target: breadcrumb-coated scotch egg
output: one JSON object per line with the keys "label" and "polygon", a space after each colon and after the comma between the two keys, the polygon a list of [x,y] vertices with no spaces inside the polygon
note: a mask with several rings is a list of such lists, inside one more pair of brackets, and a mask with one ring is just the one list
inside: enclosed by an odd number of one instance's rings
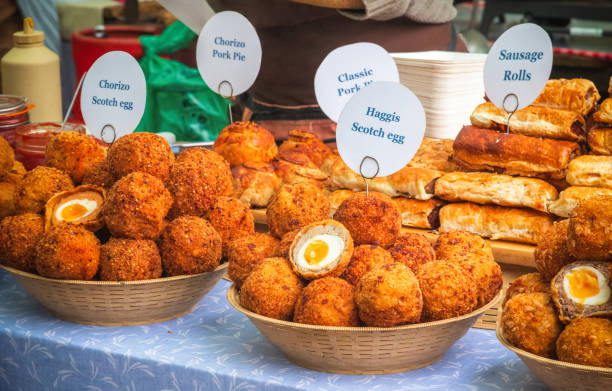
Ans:
{"label": "breadcrumb-coated scotch egg", "polygon": [[348,264],[353,253],[353,242],[349,232],[341,223],[329,219],[310,224],[302,228],[297,234],[290,248],[290,261],[295,272],[303,278],[310,280],[330,276],[340,276]]}
{"label": "breadcrumb-coated scotch egg", "polygon": [[233,192],[233,181],[229,164],[218,154],[204,148],[197,147],[184,150],[180,153],[172,170],[168,184],[168,188],[173,195],[174,201],[169,215],[175,217],[185,215],[202,216],[213,204],[216,199],[221,196],[230,196]]}
{"label": "breadcrumb-coated scotch egg", "polygon": [[576,260],[593,261],[606,261],[612,259],[612,196],[602,196],[583,200],[573,211],[570,217],[568,229],[568,248],[569,252]]}
{"label": "breadcrumb-coated scotch egg", "polygon": [[1,218],[15,214],[16,208],[15,210],[16,192],[16,187],[13,183],[5,182],[0,182],[0,218]]}
{"label": "breadcrumb-coated scotch egg", "polygon": [[477,290],[478,308],[490,302],[499,292],[503,286],[503,275],[500,265],[495,261],[487,257],[471,257],[458,264],[471,275],[474,281]]}
{"label": "breadcrumb-coated scotch egg", "polygon": [[90,185],[82,185],[70,190],[56,194],[46,203],[45,210],[45,227],[47,228],[51,226],[65,223],[82,224],[90,230],[95,232],[104,226],[102,211],[105,195],[104,189]]}
{"label": "breadcrumb-coated scotch egg", "polygon": [[346,199],[339,207],[334,215],[334,219],[342,223],[350,232],[355,244],[370,244],[379,245],[385,248],[391,247],[399,235],[401,226],[401,218],[399,212],[391,198],[381,193],[375,192],[359,192]]}
{"label": "breadcrumb-coated scotch egg", "polygon": [[168,181],[175,158],[171,148],[167,141],[162,137],[154,133],[140,132],[127,134],[121,137],[112,144],[108,151],[108,167],[110,171],[114,176],[116,180],[133,172],[143,172],[154,176],[160,179],[164,183]]}
{"label": "breadcrumb-coated scotch egg", "polygon": [[114,184],[115,180],[113,174],[109,170],[107,160],[101,162],[97,162],[89,166],[84,172],[82,184],[87,184],[97,186],[103,188],[107,190]]}
{"label": "breadcrumb-coated scotch egg", "polygon": [[332,192],[328,195],[328,199],[330,202],[330,218],[332,218],[335,213],[340,205],[354,193],[352,190],[343,189],[339,189]]}
{"label": "breadcrumb-coated scotch egg", "polygon": [[289,259],[290,248],[294,240],[300,229],[298,229],[286,233],[282,237],[279,243],[278,249],[277,256]]}
{"label": "breadcrumb-coated scotch egg", "polygon": [[273,197],[267,209],[267,223],[271,234],[280,239],[286,233],[293,230],[299,229],[311,223],[327,219],[329,215],[329,202],[322,191],[316,186],[306,183],[300,183],[293,185],[282,185]]}
{"label": "breadcrumb-coated scotch egg", "polygon": [[478,291],[478,307],[483,306],[493,299],[502,288],[503,282],[503,278],[501,267],[494,261],[491,248],[487,242],[477,235],[466,231],[452,231],[439,236],[434,246],[437,259],[443,259],[455,262],[467,271],[473,278]]}
{"label": "breadcrumb-coated scotch egg", "polygon": [[472,276],[464,269],[459,265],[452,261],[444,260],[438,260],[424,264],[420,267],[418,273],[416,274],[423,297],[423,309],[421,317],[422,321],[433,321],[451,318],[463,315],[471,312],[477,308],[478,302],[478,290]]}
{"label": "breadcrumb-coated scotch egg", "polygon": [[70,190],[74,187],[71,179],[67,174],[55,168],[42,166],[38,166],[26,173],[16,189],[16,209],[17,213],[40,213],[43,209],[47,201],[55,194],[64,191]]}
{"label": "breadcrumb-coated scotch egg", "polygon": [[159,241],[159,248],[162,259],[163,270],[167,276],[171,276],[209,272],[219,266],[222,255],[221,237],[209,222],[202,218],[194,216],[182,216],[173,220],[166,225]]}
{"label": "breadcrumb-coated scotch egg", "polygon": [[297,301],[294,314],[293,321],[300,323],[327,326],[341,326],[345,327],[358,326],[359,322],[357,307],[354,299],[355,287],[346,281],[336,277],[328,276],[310,282],[302,291]]}
{"label": "breadcrumb-coated scotch egg", "polygon": [[550,294],[550,283],[543,278],[541,274],[537,272],[525,274],[515,279],[507,289],[505,295],[504,304],[513,297],[522,293],[532,293],[541,292]]}
{"label": "breadcrumb-coated scotch egg", "polygon": [[222,196],[216,199],[211,207],[205,214],[206,218],[220,235],[223,243],[223,254],[227,255],[227,247],[230,242],[242,236],[254,233],[255,229],[253,216],[248,207],[240,201],[234,198]]}
{"label": "breadcrumb-coated scotch egg", "polygon": [[408,232],[402,234],[398,237],[393,245],[389,248],[389,252],[396,262],[400,262],[411,268],[414,273],[417,273],[420,267],[426,263],[433,261],[435,258],[435,253],[429,239],[423,235],[415,233]]}
{"label": "breadcrumb-coated scotch egg", "polygon": [[81,184],[85,173],[93,164],[105,161],[107,156],[107,150],[92,137],[73,131],[61,132],[53,136],[47,144],[45,153],[46,163],[49,167],[54,167],[67,173],[71,178],[75,184]]}
{"label": "breadcrumb-coated scotch egg", "polygon": [[98,272],[100,253],[99,241],[95,234],[80,225],[75,225],[68,223],[53,227],[45,232],[35,247],[36,257],[36,269],[41,276],[59,279],[82,280],[91,280]]}
{"label": "breadcrumb-coated scotch egg", "polygon": [[559,313],[559,317],[562,322],[567,323],[576,318],[595,316],[612,316],[612,297],[611,293],[612,279],[612,264],[608,262],[595,262],[584,261],[573,263],[563,267],[550,283],[550,287],[553,301]]}
{"label": "breadcrumb-coated scotch egg", "polygon": [[4,177],[5,175],[9,173],[13,166],[15,157],[13,148],[9,144],[4,137],[0,137],[0,177]]}
{"label": "breadcrumb-coated scotch egg", "polygon": [[38,214],[27,213],[21,215],[5,217],[0,222],[0,263],[5,265],[11,267],[28,272],[36,272],[35,257],[35,247],[42,236],[44,231],[44,224],[42,216]]}
{"label": "breadcrumb-coated scotch egg", "polygon": [[296,303],[304,285],[301,279],[295,274],[287,260],[283,258],[267,258],[255,266],[244,282],[240,291],[240,302],[246,308],[258,314],[272,318],[289,321],[292,320]]}
{"label": "breadcrumb-coated scotch egg", "polygon": [[287,153],[299,153],[304,155],[317,167],[321,167],[326,158],[332,153],[330,148],[321,141],[318,136],[313,133],[301,130],[290,130],[288,137],[279,147],[279,155]]}
{"label": "breadcrumb-coated scotch egg", "polygon": [[158,248],[154,241],[150,240],[111,238],[107,243],[101,246],[100,257],[100,279],[110,281],[128,281],[160,278],[162,274],[162,263]]}
{"label": "breadcrumb-coated scotch egg", "polygon": [[423,305],[423,300],[418,280],[410,268],[400,263],[380,263],[361,278],[356,286],[355,299],[358,309],[360,319],[368,326],[377,327],[391,327],[406,324],[420,322]]}
{"label": "breadcrumb-coated scotch egg", "polygon": [[493,259],[492,251],[490,246],[482,237],[466,231],[459,230],[440,234],[434,245],[437,259],[456,260],[462,261],[469,257],[476,256]]}
{"label": "breadcrumb-coated scotch egg", "polygon": [[502,335],[513,345],[534,354],[550,358],[555,358],[555,343],[563,327],[556,314],[550,294],[541,292],[517,294],[504,305],[501,320]]}
{"label": "breadcrumb-coated scotch egg", "polygon": [[374,245],[361,245],[355,247],[350,261],[343,273],[341,277],[350,283],[356,286],[360,279],[377,265],[383,263],[392,263],[395,261],[389,252],[380,246]]}
{"label": "breadcrumb-coated scotch egg", "polygon": [[534,252],[534,259],[536,268],[543,278],[548,281],[552,280],[562,267],[575,261],[574,257],[569,252],[567,242],[567,233],[570,220],[566,219],[553,224],[540,239]]}
{"label": "breadcrumb-coated scotch egg", "polygon": [[592,318],[581,318],[572,321],[564,330],[560,335],[556,342],[556,350],[558,358],[562,361],[583,365],[588,365],[600,367],[612,368],[612,321],[608,319]]}
{"label": "breadcrumb-coated scotch egg", "polygon": [[165,217],[172,204],[172,197],[160,179],[147,173],[135,172],[122,177],[114,184],[107,194],[103,207],[103,214],[105,223],[112,236],[139,239],[154,239],[158,237],[163,227]]}
{"label": "breadcrumb-coated scotch egg", "polygon": [[276,257],[278,253],[279,241],[271,235],[257,232],[252,234],[244,236],[230,242],[227,248],[228,270],[229,277],[236,285],[239,288],[258,262],[265,258],[269,258]]}
{"label": "breadcrumb-coated scotch egg", "polygon": [[13,183],[15,186],[20,182],[27,171],[24,166],[20,161],[15,160],[12,169],[8,173],[3,176],[0,176],[0,180],[3,182]]}
{"label": "breadcrumb-coated scotch egg", "polygon": [[267,130],[256,123],[247,121],[238,121],[230,124],[223,129],[216,139],[213,145],[213,150],[222,156],[233,166],[239,165],[248,162],[257,162],[266,163],[271,161],[277,155],[278,149],[275,142],[274,136]]}

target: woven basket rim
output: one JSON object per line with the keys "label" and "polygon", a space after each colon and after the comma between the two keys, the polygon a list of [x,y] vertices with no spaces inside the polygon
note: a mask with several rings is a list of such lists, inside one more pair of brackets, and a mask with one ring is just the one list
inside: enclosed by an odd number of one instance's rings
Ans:
{"label": "woven basket rim", "polygon": [[516,347],[509,343],[502,334],[501,321],[501,317],[502,311],[500,310],[498,314],[496,325],[496,336],[500,343],[516,354],[522,359],[524,357],[537,362],[540,365],[547,365],[554,366],[560,369],[575,369],[600,373],[603,374],[612,374],[612,368],[598,367],[571,363],[539,356]]}
{"label": "woven basket rim", "polygon": [[36,280],[71,285],[105,286],[115,286],[138,285],[146,285],[195,278],[211,273],[214,273],[229,267],[227,262],[220,265],[212,271],[203,273],[158,278],[154,279],[127,281],[97,281],[75,280],[68,280],[48,278],[35,274],[27,272],[4,265],[0,265],[4,269],[15,275],[27,278],[31,280]]}
{"label": "woven basket rim", "polygon": [[257,314],[247,309],[240,304],[238,290],[234,282],[227,291],[227,298],[229,302],[235,309],[251,318],[255,318],[264,322],[275,324],[281,326],[288,326],[297,328],[310,330],[331,331],[364,332],[397,331],[433,327],[452,323],[480,315],[485,312],[502,298],[502,290],[488,303],[472,312],[461,316],[437,321],[420,323],[389,327],[362,327],[320,326],[280,320]]}

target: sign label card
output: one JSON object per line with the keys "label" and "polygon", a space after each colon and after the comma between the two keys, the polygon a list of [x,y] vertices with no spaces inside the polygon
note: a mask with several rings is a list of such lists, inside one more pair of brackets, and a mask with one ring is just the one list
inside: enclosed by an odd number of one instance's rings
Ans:
{"label": "sign label card", "polygon": [[225,11],[217,14],[210,19],[203,28],[198,39],[196,51],[196,58],[198,69],[203,79],[210,89],[226,97],[239,95],[249,89],[256,79],[260,69],[262,54],[261,43],[254,27],[242,14],[232,11]]}
{"label": "sign label card", "polygon": [[486,95],[496,106],[507,111],[514,111],[527,107],[534,101],[544,88],[550,76],[553,58],[552,45],[548,33],[536,24],[526,23],[511,27],[499,37],[490,50],[485,62],[484,73],[484,82]]}
{"label": "sign label card", "polygon": [[315,92],[318,103],[324,113],[333,121],[338,122],[341,111],[352,96],[374,82],[381,81],[399,82],[399,74],[395,62],[385,49],[376,44],[363,42],[338,47],[329,53],[322,62],[317,70],[315,77]]}
{"label": "sign label card", "polygon": [[402,169],[414,156],[422,142],[425,130],[425,112],[418,98],[407,87],[395,82],[383,81],[374,83],[354,94],[343,109],[337,124],[336,135],[338,152],[343,160],[352,170],[369,178],[375,176],[388,176]]}
{"label": "sign label card", "polygon": [[86,124],[97,138],[107,142],[113,141],[112,130],[105,129],[103,134],[102,130],[109,125],[114,129],[116,139],[135,130],[143,115],[146,103],[146,82],[144,74],[138,62],[128,53],[121,51],[112,51],[101,56],[96,60],[87,73],[83,82],[80,101],[84,120]]}

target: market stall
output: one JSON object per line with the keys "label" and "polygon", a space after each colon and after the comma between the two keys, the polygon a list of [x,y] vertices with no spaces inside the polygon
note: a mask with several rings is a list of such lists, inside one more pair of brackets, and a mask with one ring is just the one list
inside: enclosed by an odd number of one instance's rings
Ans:
{"label": "market stall", "polygon": [[[8,138],[0,137],[0,351],[0,389],[345,389],[509,389],[600,390],[612,387],[612,164],[612,101],[587,78],[550,79],[554,53],[549,35],[535,23],[519,24],[501,34],[488,55],[434,51],[391,54],[375,43],[361,42],[340,46],[326,54],[314,76],[314,95],[335,137],[324,140],[314,127],[285,129],[288,137],[278,140],[278,123],[233,119],[232,103],[257,81],[263,57],[258,31],[243,14],[230,11],[218,13],[200,27],[196,50],[197,70],[158,56],[175,43],[187,43],[195,36],[180,24],[142,42],[149,52],[140,63],[126,51],[105,51],[83,71],[65,118],[29,124],[29,115],[45,113],[22,97],[0,95],[0,122]],[[57,59],[42,46],[42,36],[27,18],[24,32],[17,33],[16,46],[2,61],[4,75],[13,75],[12,92],[36,93],[26,71],[46,69],[44,62],[23,62],[37,49],[57,66]],[[186,129],[146,129],[161,118],[172,117]],[[215,121],[191,111],[207,95]],[[83,126],[67,120],[77,99],[83,114]],[[184,142],[179,135],[215,135],[214,142]]]}

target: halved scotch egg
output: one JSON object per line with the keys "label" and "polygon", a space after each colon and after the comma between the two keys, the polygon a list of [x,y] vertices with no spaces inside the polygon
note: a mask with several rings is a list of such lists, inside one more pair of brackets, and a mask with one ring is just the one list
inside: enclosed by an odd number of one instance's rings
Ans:
{"label": "halved scotch egg", "polygon": [[342,224],[334,220],[329,219],[310,224],[302,228],[295,237],[290,248],[289,255],[292,266],[295,272],[306,279],[311,280],[327,276],[340,276],[350,261],[353,251],[353,241],[349,232]]}
{"label": "halved scotch egg", "polygon": [[564,323],[568,323],[574,319],[593,316],[607,316],[612,315],[611,284],[612,270],[612,264],[605,262],[597,262],[583,261],[569,264],[560,270],[551,282],[551,291],[553,300],[559,312],[559,317]]}
{"label": "halved scotch egg", "polygon": [[105,195],[105,190],[97,186],[89,185],[81,185],[72,190],[67,191],[56,194],[46,203],[45,210],[45,229],[64,223],[80,224],[84,225],[87,229],[94,232],[102,228],[104,224],[101,213]]}

